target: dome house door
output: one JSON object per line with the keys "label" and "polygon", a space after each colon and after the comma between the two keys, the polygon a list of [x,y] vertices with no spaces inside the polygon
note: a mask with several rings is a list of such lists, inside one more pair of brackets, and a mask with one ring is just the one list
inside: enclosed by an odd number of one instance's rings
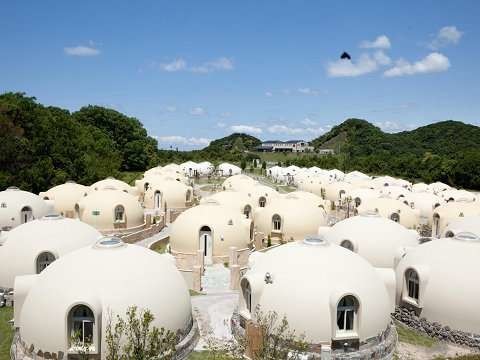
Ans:
{"label": "dome house door", "polygon": [[212,263],[213,242],[211,230],[208,226],[203,226],[200,230],[199,239],[200,245],[199,243],[199,248],[203,251],[204,261],[206,265],[211,265]]}
{"label": "dome house door", "polygon": [[26,223],[33,219],[32,209],[31,208],[27,206],[27,207],[22,208],[21,213],[21,223]]}
{"label": "dome house door", "polygon": [[154,203],[155,209],[160,209],[161,207],[162,199],[162,195],[160,191],[156,191],[154,194]]}

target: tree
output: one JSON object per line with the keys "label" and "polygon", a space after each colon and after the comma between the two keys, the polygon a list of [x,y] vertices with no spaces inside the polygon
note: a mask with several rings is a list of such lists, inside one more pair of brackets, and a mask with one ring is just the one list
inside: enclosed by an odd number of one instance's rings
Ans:
{"label": "tree", "polygon": [[242,159],[241,164],[241,166],[240,166],[243,171],[246,169],[247,163],[246,165],[246,160],[244,159]]}
{"label": "tree", "polygon": [[114,325],[111,317],[106,328],[106,360],[142,360],[165,359],[167,360],[175,358],[176,335],[172,332],[163,328],[160,329],[152,325],[154,318],[153,314],[148,310],[138,310],[136,306],[132,306],[127,309],[125,319],[117,315]]}

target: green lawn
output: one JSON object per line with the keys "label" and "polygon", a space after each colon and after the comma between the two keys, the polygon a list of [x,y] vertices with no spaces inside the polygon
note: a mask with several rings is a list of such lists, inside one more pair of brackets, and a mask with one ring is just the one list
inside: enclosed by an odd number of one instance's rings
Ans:
{"label": "green lawn", "polygon": [[259,152],[255,152],[254,154],[259,156],[261,160],[261,161],[272,162],[276,162],[274,163],[281,162],[285,162],[286,160],[290,160],[297,159],[303,157],[314,157],[319,155],[315,153],[303,153],[283,152],[285,153],[277,152],[267,153]]}
{"label": "green lawn", "polygon": [[414,345],[426,347],[431,347],[437,343],[437,340],[426,335],[411,329],[397,322],[396,321],[396,325],[398,336],[399,341],[407,343]]}
{"label": "green lawn", "polygon": [[204,294],[191,289],[189,290],[190,296],[195,296],[204,295]]}
{"label": "green lawn", "polygon": [[138,172],[132,171],[130,172],[120,172],[118,179],[119,180],[123,181],[133,186],[135,185],[135,180],[142,178],[143,172]]}
{"label": "green lawn", "polygon": [[11,344],[13,337],[13,331],[11,325],[7,322],[12,319],[13,315],[13,307],[4,307],[0,309],[0,360],[9,360],[10,358],[9,352]]}
{"label": "green lawn", "polygon": [[151,250],[162,254],[165,253],[166,249],[168,243],[165,241],[162,241],[158,242],[154,245],[151,248]]}

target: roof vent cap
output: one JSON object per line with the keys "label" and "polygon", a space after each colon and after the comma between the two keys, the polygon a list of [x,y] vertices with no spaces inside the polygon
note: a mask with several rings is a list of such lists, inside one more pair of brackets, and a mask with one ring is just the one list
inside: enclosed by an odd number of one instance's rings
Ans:
{"label": "roof vent cap", "polygon": [[480,237],[473,233],[469,232],[460,232],[454,236],[454,239],[462,241],[480,241]]}
{"label": "roof vent cap", "polygon": [[103,249],[116,248],[126,246],[126,244],[119,237],[113,236],[106,236],[108,237],[103,237],[98,240],[94,246],[95,248],[99,249]]}
{"label": "roof vent cap", "polygon": [[320,246],[325,246],[329,244],[329,243],[325,238],[318,235],[309,235],[311,236],[306,236],[304,240],[303,239],[303,243],[307,245]]}

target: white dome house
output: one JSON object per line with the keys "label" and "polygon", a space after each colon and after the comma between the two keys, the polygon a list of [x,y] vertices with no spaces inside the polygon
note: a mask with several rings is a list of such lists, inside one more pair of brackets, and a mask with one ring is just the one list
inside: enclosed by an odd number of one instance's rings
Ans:
{"label": "white dome house", "polygon": [[247,321],[256,319],[258,308],[263,315],[273,311],[281,317],[285,316],[290,328],[298,334],[303,334],[310,345],[310,351],[320,353],[332,351],[330,359],[335,359],[337,354],[344,355],[348,353],[354,358],[357,351],[362,350],[362,358],[390,359],[395,348],[396,336],[395,330],[391,323],[390,315],[394,310],[395,278],[392,270],[377,270],[359,256],[320,237],[316,236],[277,247],[265,253],[259,253],[251,257],[249,268],[241,280],[241,290],[238,313],[234,315],[233,325],[240,331],[247,326]]}
{"label": "white dome house", "polygon": [[66,217],[71,218],[75,218],[75,204],[82,198],[87,195],[90,190],[89,187],[76,183],[72,181],[69,181],[64,184],[58,185],[53,187],[47,191],[39,193],[39,196],[45,200],[49,200],[53,201],[55,211],[59,214]]}
{"label": "white dome house", "polygon": [[8,189],[0,192],[0,231],[7,231],[21,224],[37,219],[54,212],[53,204],[47,202],[37,195],[26,191],[23,191],[15,187],[9,187]]}
{"label": "white dome house", "polygon": [[15,325],[21,338],[12,345],[26,354],[26,358],[35,358],[35,354],[43,353],[43,357],[60,358],[57,354],[78,355],[78,350],[72,346],[71,335],[73,330],[78,331],[82,342],[89,347],[89,354],[101,359],[106,359],[106,328],[110,321],[118,315],[125,319],[126,309],[135,305],[141,310],[149,310],[154,317],[153,326],[170,330],[178,335],[178,350],[192,348],[195,337],[196,326],[192,318],[190,297],[185,282],[168,255],[161,255],[140,246],[126,244],[116,237],[102,238],[94,245],[69,253],[52,264],[40,274],[17,277],[15,281],[14,295],[15,307],[14,311]]}
{"label": "white dome house", "polygon": [[321,227],[318,232],[332,243],[339,245],[357,253],[371,263],[373,266],[381,268],[395,268],[395,258],[400,254],[404,252],[405,248],[413,247],[419,245],[419,234],[414,230],[410,230],[399,224],[391,220],[381,217],[376,214],[366,214],[348,218],[337,223],[331,227]]}
{"label": "white dome house", "polygon": [[48,215],[40,219],[32,221],[17,227],[6,234],[4,244],[0,248],[0,287],[9,288],[13,288],[15,276],[33,274],[38,274],[53,262],[68,253],[83,247],[94,244],[102,235],[94,228],[80,221],[62,217],[59,215]]}
{"label": "white dome house", "polygon": [[480,287],[477,282],[480,277],[480,238],[472,233],[457,233],[454,237],[437,239],[408,250],[399,263],[396,269],[397,279],[397,301],[400,306],[415,310],[417,314],[431,322],[436,322],[455,330],[459,330],[480,335],[480,309],[477,302],[480,297]]}

